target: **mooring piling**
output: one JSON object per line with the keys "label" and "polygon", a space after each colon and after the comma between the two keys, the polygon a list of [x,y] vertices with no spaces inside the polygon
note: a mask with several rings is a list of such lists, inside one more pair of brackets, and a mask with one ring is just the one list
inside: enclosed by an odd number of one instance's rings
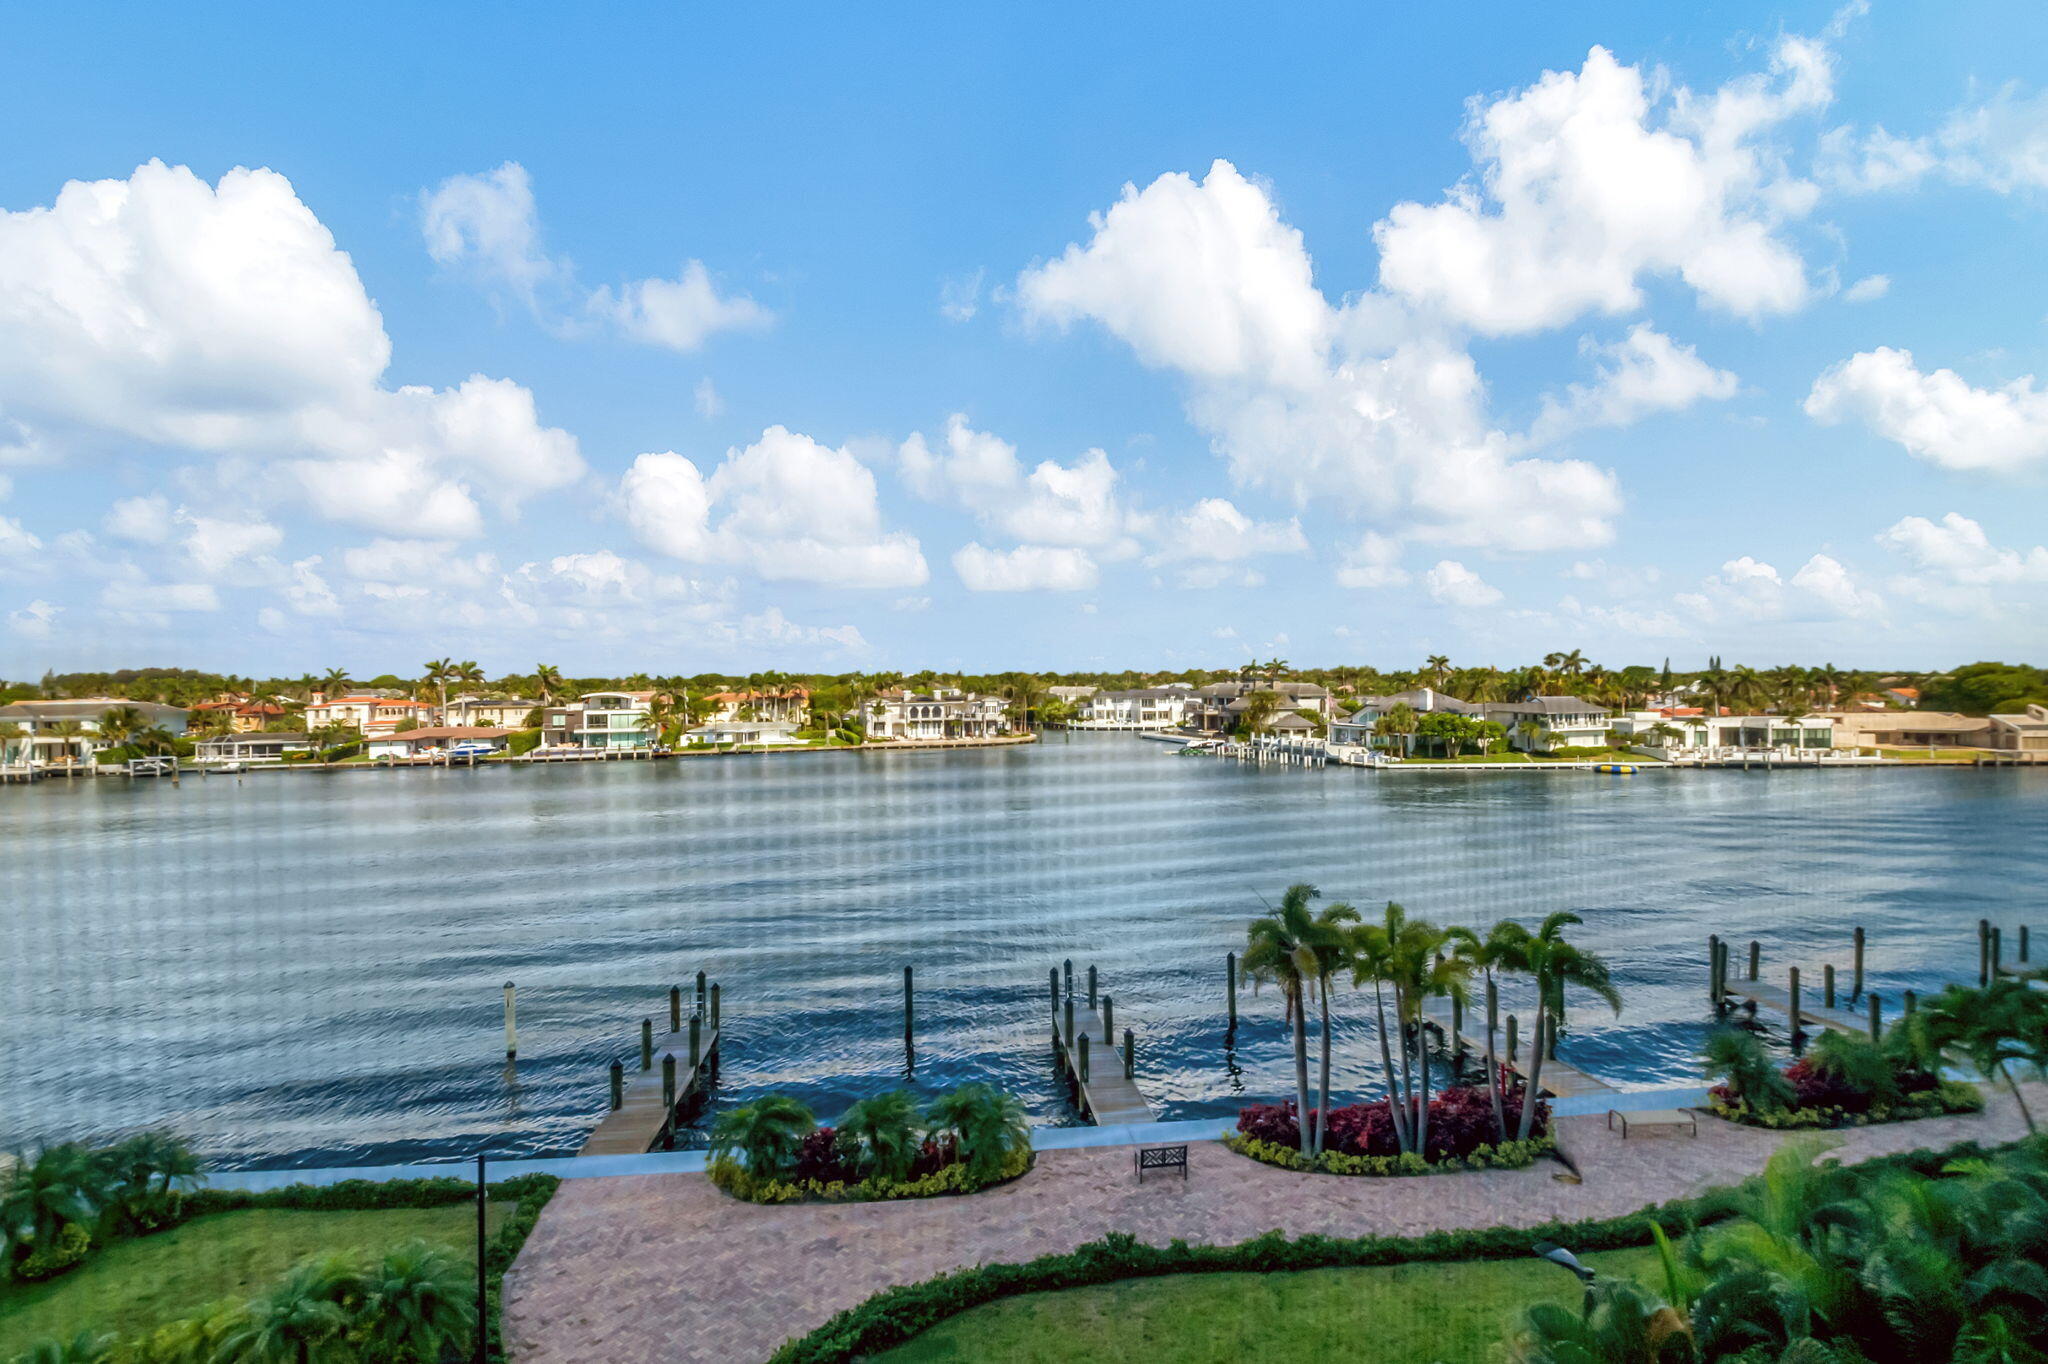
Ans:
{"label": "mooring piling", "polygon": [[1709,976],[1708,989],[1710,1004],[1718,1010],[1722,1001],[1721,960],[1721,942],[1718,934],[1710,934],[1708,940],[1709,962]]}
{"label": "mooring piling", "polygon": [[680,985],[672,985],[669,992],[669,1031],[672,1033],[680,1031],[682,1016],[682,991]]}
{"label": "mooring piling", "polygon": [[1513,1065],[1518,1055],[1518,1017],[1510,1012],[1506,1017],[1506,1059],[1509,1065]]}
{"label": "mooring piling", "polygon": [[1990,953],[1991,977],[1996,980],[2003,972],[2002,927],[1995,925],[1990,929]]}
{"label": "mooring piling", "polygon": [[1910,1017],[1917,1011],[1917,993],[1909,989],[1903,992],[1902,999],[1902,1011],[1905,1016]]}
{"label": "mooring piling", "polygon": [[504,986],[504,1027],[507,1060],[515,1060],[517,1056],[517,1038],[515,1008],[515,984],[508,980]]}
{"label": "mooring piling", "polygon": [[663,1104],[665,1109],[673,1111],[676,1100],[676,1058],[671,1054],[665,1054],[662,1059]]}
{"label": "mooring piling", "polygon": [[707,992],[707,975],[705,971],[700,969],[696,974],[696,1011],[701,1014],[705,1011]]}
{"label": "mooring piling", "polygon": [[1748,979],[1753,982],[1759,980],[1760,960],[1760,944],[1758,940],[1752,939],[1749,944],[1748,955]]}
{"label": "mooring piling", "polygon": [[[1802,1034],[1800,970],[1796,965],[1788,968],[1788,987],[1791,1036],[1795,1043]],[[1830,996],[1832,995],[1832,966],[1827,971],[1827,986]],[[1828,1003],[1832,1006],[1831,996]]]}
{"label": "mooring piling", "polygon": [[1980,987],[1989,983],[1991,976],[1990,937],[1991,928],[1988,919],[1981,918],[1978,923],[1979,959],[1979,983]]}
{"label": "mooring piling", "polygon": [[1078,1039],[1078,1063],[1079,1079],[1084,1086],[1090,1079],[1090,1038],[1084,1031]]}
{"label": "mooring piling", "polygon": [[1228,1016],[1228,1028],[1234,1032],[1237,1025],[1237,954],[1232,951],[1227,953],[1226,966]]}
{"label": "mooring piling", "polygon": [[1098,974],[1096,966],[1091,963],[1087,969],[1087,999],[1089,1009],[1093,1010],[1097,1008],[1098,1002]]}
{"label": "mooring piling", "polygon": [[903,1018],[904,1038],[907,1047],[912,1041],[914,1032],[914,1000],[913,967],[907,964],[903,969]]}
{"label": "mooring piling", "polygon": [[715,1034],[719,1031],[720,1020],[721,986],[717,983],[712,983],[709,988],[709,1014],[711,1031]]}
{"label": "mooring piling", "polygon": [[622,1107],[624,1093],[623,1064],[615,1058],[611,1063],[609,1069],[610,1095],[610,1109],[615,1112]]}
{"label": "mooring piling", "polygon": [[2018,927],[2018,961],[2024,966],[2030,962],[2030,933],[2029,926],[2023,924]]}
{"label": "mooring piling", "polygon": [[643,1019],[641,1032],[640,1069],[645,1072],[652,1068],[653,1048],[653,1027],[651,1019]]}
{"label": "mooring piling", "polygon": [[1881,1041],[1881,996],[1873,991],[1868,997],[1869,1036],[1872,1042]]}
{"label": "mooring piling", "polygon": [[1049,984],[1052,1015],[1052,1025],[1055,1036],[1059,1036],[1060,1026],[1060,1004],[1059,973],[1057,968],[1049,968]]}
{"label": "mooring piling", "polygon": [[1064,1024],[1063,1037],[1067,1046],[1071,1047],[1075,1040],[1074,1000],[1069,992],[1064,999]]}
{"label": "mooring piling", "polygon": [[1831,1009],[1837,1007],[1836,970],[1832,963],[1823,965],[1823,990],[1826,1007]]}
{"label": "mooring piling", "polygon": [[1124,1065],[1124,1079],[1129,1080],[1134,1080],[1135,1072],[1135,1049],[1134,1030],[1127,1028],[1123,1035]]}
{"label": "mooring piling", "polygon": [[1105,1041],[1111,1041],[1112,1046],[1115,1034],[1113,997],[1105,993],[1101,998],[1101,1015],[1103,1023],[1103,1030]]}
{"label": "mooring piling", "polygon": [[1071,998],[1073,991],[1073,965],[1071,957],[1063,960],[1063,975],[1064,993]]}
{"label": "mooring piling", "polygon": [[693,1070],[702,1063],[702,1015],[693,1013],[689,1019],[689,1052],[690,1060]]}
{"label": "mooring piling", "polygon": [[1853,955],[1851,1000],[1863,995],[1865,982],[1865,958],[1866,934],[1863,926],[1857,924],[1853,931]]}

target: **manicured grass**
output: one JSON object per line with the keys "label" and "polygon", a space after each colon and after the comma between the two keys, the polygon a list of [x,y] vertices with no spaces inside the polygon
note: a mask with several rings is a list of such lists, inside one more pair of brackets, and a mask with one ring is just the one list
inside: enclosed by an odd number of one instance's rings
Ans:
{"label": "manicured grass", "polygon": [[[939,1361],[986,1361],[990,1364],[1071,1364],[1075,1359],[1171,1360],[1178,1364],[1227,1364],[1256,1359],[1368,1359],[1377,1364],[1485,1364],[1521,1307],[1540,1300],[1576,1306],[1583,1291],[1565,1270],[1531,1259],[1251,1274],[1207,1274],[1131,1280],[1062,1292],[1025,1295],[976,1307],[875,1358],[888,1364],[935,1364]],[[1600,1273],[1629,1276],[1654,1286],[1658,1274],[1654,1249],[1646,1248],[1583,1256]]]}
{"label": "manicured grass", "polygon": [[[431,1208],[322,1212],[260,1209],[212,1214],[151,1236],[117,1241],[96,1251],[83,1266],[45,1284],[0,1284],[0,1359],[11,1358],[44,1337],[70,1338],[82,1329],[126,1335],[154,1328],[221,1299],[248,1299],[263,1291],[301,1258],[320,1251],[378,1251],[415,1238],[446,1245],[474,1267],[475,1211],[470,1203]],[[511,1204],[493,1204],[488,1215],[494,1232]]]}

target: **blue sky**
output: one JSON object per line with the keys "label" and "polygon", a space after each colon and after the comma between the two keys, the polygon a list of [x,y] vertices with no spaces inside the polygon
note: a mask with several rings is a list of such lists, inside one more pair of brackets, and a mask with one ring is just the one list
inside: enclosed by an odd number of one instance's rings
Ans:
{"label": "blue sky", "polygon": [[2043,211],[2048,205],[2048,14],[2035,5],[1974,4],[1967,18],[1881,1],[1862,7],[1717,5],[1682,18],[1644,5],[1484,6],[1409,14],[956,6],[878,16],[819,6],[768,19],[672,7],[353,7],[346,16],[218,5],[195,17],[78,8],[14,9],[0,31],[0,556],[0,675],[154,662],[253,672],[408,669],[444,653],[510,671],[548,660],[573,672],[1225,665],[1278,653],[1298,663],[1510,662],[1574,646],[1606,664],[1732,658],[1906,667],[2039,652],[2048,586]]}

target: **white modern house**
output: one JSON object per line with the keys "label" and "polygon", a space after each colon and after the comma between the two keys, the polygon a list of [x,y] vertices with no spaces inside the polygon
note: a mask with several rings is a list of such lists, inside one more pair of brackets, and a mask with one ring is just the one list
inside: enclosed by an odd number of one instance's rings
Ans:
{"label": "white modern house", "polygon": [[2048,755],[2048,708],[2038,704],[2028,704],[2022,714],[1990,714],[1990,746],[1998,750]]}
{"label": "white modern house", "polygon": [[1668,760],[1723,759],[1802,753],[1821,756],[1832,752],[1836,745],[1835,719],[1827,715],[1668,715],[1660,711],[1639,711],[1613,716],[1609,725],[1627,737],[1628,746]]}
{"label": "white modern house", "polygon": [[231,734],[200,741],[195,748],[195,761],[207,765],[227,763],[248,764],[272,764],[281,762],[288,753],[309,751],[311,744],[309,736],[303,733],[257,732]]}
{"label": "white modern house", "polygon": [[686,738],[690,743],[714,746],[801,746],[809,741],[796,737],[796,722],[789,720],[744,720],[730,718],[715,720],[687,732]]}
{"label": "white modern house", "polygon": [[141,728],[155,727],[175,736],[186,733],[188,712],[184,708],[104,696],[62,700],[26,700],[0,707],[0,726],[16,727],[10,737],[0,738],[0,761],[11,767],[45,768],[90,763],[94,754],[110,745],[100,732],[106,714],[116,710],[133,710]]}
{"label": "white modern house", "polygon": [[587,693],[576,701],[545,707],[542,714],[542,742],[548,746],[602,749],[650,748],[657,737],[652,713],[658,694],[652,691]]}
{"label": "white modern house", "polygon": [[1074,703],[1073,717],[1068,723],[1069,728],[1148,731],[1178,728],[1185,722],[1194,699],[1193,688],[1184,686],[1096,691]]}
{"label": "white modern house", "polygon": [[861,716],[865,733],[869,739],[950,739],[999,737],[1012,732],[1007,706],[1001,698],[974,694],[950,688],[936,688],[927,694],[900,690],[881,693],[861,705]]}

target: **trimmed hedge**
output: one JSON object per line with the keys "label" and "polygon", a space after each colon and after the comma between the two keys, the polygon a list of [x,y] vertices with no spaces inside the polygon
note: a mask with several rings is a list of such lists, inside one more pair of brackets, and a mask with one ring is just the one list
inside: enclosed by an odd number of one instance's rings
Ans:
{"label": "trimmed hedge", "polygon": [[[896,1345],[969,1308],[1020,1294],[1068,1289],[1130,1279],[1194,1273],[1265,1272],[1527,1257],[1535,1240],[1548,1239],[1580,1252],[1635,1248],[1652,1242],[1654,1227],[1673,1237],[1733,1215],[1739,1203],[1736,1189],[1715,1189],[1695,1198],[1654,1205],[1620,1217],[1530,1226],[1440,1231],[1413,1238],[1369,1236],[1347,1239],[1311,1234],[1290,1240],[1276,1230],[1232,1246],[1191,1245],[1177,1238],[1164,1247],[1144,1246],[1128,1233],[1113,1233],[1068,1253],[1046,1255],[1024,1263],[982,1265],[884,1291],[840,1313],[814,1331],[786,1342],[771,1356],[770,1364],[840,1364]],[[1967,1142],[1946,1149],[1903,1153],[1858,1163],[1858,1169],[1934,1174],[1952,1160],[1985,1157],[2002,1148]]]}

